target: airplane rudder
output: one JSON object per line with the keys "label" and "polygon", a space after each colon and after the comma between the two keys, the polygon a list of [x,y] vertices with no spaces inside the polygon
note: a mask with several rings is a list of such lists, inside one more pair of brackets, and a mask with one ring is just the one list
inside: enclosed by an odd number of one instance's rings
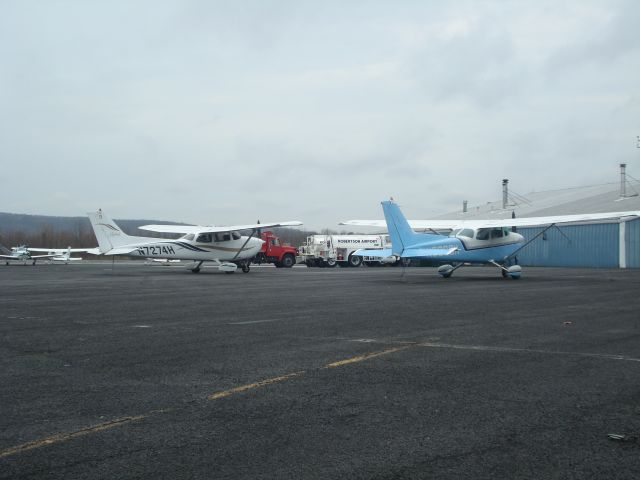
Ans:
{"label": "airplane rudder", "polygon": [[403,245],[407,246],[413,242],[417,234],[415,232],[411,227],[408,221],[400,209],[398,205],[393,202],[383,202],[383,207],[385,211],[385,217],[389,225],[389,219],[390,219],[402,241]]}
{"label": "airplane rudder", "polygon": [[389,235],[391,239],[393,253],[400,256],[404,250],[404,243],[396,223],[396,219],[393,213],[394,207],[398,207],[392,202],[386,201],[382,202],[383,212]]}
{"label": "airplane rudder", "polygon": [[98,211],[89,213],[88,215],[94,231],[101,253],[104,253],[120,245],[126,244],[128,236],[122,230],[111,218],[100,209]]}

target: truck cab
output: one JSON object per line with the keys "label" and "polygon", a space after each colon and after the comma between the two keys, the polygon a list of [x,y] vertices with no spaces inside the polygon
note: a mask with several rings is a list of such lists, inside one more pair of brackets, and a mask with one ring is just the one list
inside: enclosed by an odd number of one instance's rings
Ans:
{"label": "truck cab", "polygon": [[265,231],[259,235],[264,242],[260,251],[251,262],[257,264],[268,263],[272,263],[278,268],[291,268],[296,262],[296,248],[287,244],[283,244],[273,231]]}

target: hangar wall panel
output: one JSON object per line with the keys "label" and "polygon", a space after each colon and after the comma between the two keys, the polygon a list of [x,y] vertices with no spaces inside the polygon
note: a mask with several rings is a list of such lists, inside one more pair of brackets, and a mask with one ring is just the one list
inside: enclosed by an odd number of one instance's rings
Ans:
{"label": "hangar wall panel", "polygon": [[[537,238],[517,254],[519,264],[529,266],[585,267],[617,268],[619,264],[619,223],[614,223],[570,226],[563,226],[560,231],[556,228],[549,229],[544,235]],[[543,227],[517,229],[528,240],[543,231]]]}
{"label": "hangar wall panel", "polygon": [[640,219],[632,221],[628,222],[627,221],[625,235],[627,267],[630,268],[640,268]]}

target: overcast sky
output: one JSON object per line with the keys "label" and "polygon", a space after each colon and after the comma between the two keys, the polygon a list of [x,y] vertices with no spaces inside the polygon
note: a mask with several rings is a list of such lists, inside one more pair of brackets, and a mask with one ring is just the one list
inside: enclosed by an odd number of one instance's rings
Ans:
{"label": "overcast sky", "polygon": [[393,195],[413,219],[460,209],[465,198],[470,206],[501,198],[501,178],[509,178],[512,189],[518,193],[618,181],[618,163],[627,162],[630,174],[640,178],[640,150],[635,147],[640,125],[640,7],[636,1],[324,1],[54,1],[3,0],[0,4],[0,211],[52,215],[81,215],[100,206],[115,218],[148,218],[208,224],[231,224],[277,220],[301,220],[310,228],[335,227],[339,221],[354,218],[382,218],[379,202]]}

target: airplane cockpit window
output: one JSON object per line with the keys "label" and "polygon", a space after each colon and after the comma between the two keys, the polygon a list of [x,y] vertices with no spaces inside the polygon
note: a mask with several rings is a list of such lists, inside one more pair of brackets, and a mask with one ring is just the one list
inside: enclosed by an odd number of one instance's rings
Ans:
{"label": "airplane cockpit window", "polygon": [[238,240],[241,239],[241,234],[239,232],[235,231],[233,232],[231,232],[232,237],[234,240]]}
{"label": "airplane cockpit window", "polygon": [[507,227],[503,227],[503,234],[505,237],[509,235],[510,233],[510,229]]}
{"label": "airplane cockpit window", "polygon": [[471,229],[463,229],[459,231],[458,236],[462,236],[470,238],[473,238],[474,234],[474,231]]}
{"label": "airplane cockpit window", "polygon": [[210,243],[212,240],[212,235],[209,233],[204,233],[197,236],[197,242],[208,243]]}
{"label": "airplane cockpit window", "polygon": [[503,232],[502,228],[495,228],[491,230],[491,238],[502,238],[503,236]]}
{"label": "airplane cockpit window", "polygon": [[456,237],[461,231],[461,229],[453,229],[449,235],[449,237]]}
{"label": "airplane cockpit window", "polygon": [[193,241],[195,237],[195,235],[193,234],[187,234],[183,236],[182,239],[188,241]]}
{"label": "airplane cockpit window", "polygon": [[478,229],[476,236],[476,239],[479,240],[488,240],[490,235],[491,230],[489,229]]}
{"label": "airplane cockpit window", "polygon": [[229,232],[224,232],[222,236],[223,236],[223,241],[230,241],[231,239],[231,233]]}

